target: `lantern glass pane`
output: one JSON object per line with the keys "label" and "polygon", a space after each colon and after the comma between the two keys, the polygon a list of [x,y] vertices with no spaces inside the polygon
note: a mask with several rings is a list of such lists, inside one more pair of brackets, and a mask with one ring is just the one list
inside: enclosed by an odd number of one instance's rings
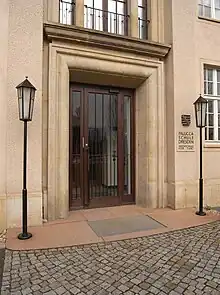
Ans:
{"label": "lantern glass pane", "polygon": [[31,92],[31,88],[24,88],[23,91],[23,100],[24,108],[23,119],[25,120],[29,120],[30,118],[30,108]]}
{"label": "lantern glass pane", "polygon": [[19,118],[21,121],[23,117],[22,106],[22,98],[19,98],[18,100],[19,114]]}
{"label": "lantern glass pane", "polygon": [[35,89],[33,88],[31,88],[31,99],[33,99],[34,101],[35,97]]}
{"label": "lantern glass pane", "polygon": [[201,104],[200,103],[196,103],[195,106],[195,111],[196,119],[196,123],[197,127],[200,127],[201,125]]}
{"label": "lantern glass pane", "polygon": [[207,110],[207,103],[202,103],[202,127],[205,127],[206,125]]}
{"label": "lantern glass pane", "polygon": [[31,91],[31,98],[30,113],[30,120],[32,120],[33,114],[34,101],[35,97],[35,89],[32,88]]}
{"label": "lantern glass pane", "polygon": [[17,93],[18,99],[21,98],[22,98],[22,93],[23,87],[19,87],[18,89],[17,87]]}
{"label": "lantern glass pane", "polygon": [[207,101],[203,99],[198,100],[195,104],[195,108],[196,122],[197,127],[204,127],[206,126],[207,116]]}
{"label": "lantern glass pane", "polygon": [[34,101],[35,100],[31,99],[30,110],[30,117],[29,119],[31,122],[33,114]]}
{"label": "lantern glass pane", "polygon": [[200,109],[197,113],[197,123],[198,127],[201,127],[202,126],[201,121],[201,116],[202,118],[201,111]]}

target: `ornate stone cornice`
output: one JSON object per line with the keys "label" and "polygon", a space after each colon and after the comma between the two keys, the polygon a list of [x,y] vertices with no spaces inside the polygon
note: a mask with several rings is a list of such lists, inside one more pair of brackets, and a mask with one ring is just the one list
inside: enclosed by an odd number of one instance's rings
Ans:
{"label": "ornate stone cornice", "polygon": [[92,46],[101,48],[133,53],[144,56],[149,56],[157,58],[164,58],[168,53],[171,47],[170,45],[162,44],[145,40],[143,40],[126,36],[111,34],[105,32],[78,27],[74,26],[60,24],[56,23],[48,22],[44,24],[44,34],[46,38],[50,41],[57,40],[65,42],[70,42],[88,46]]}

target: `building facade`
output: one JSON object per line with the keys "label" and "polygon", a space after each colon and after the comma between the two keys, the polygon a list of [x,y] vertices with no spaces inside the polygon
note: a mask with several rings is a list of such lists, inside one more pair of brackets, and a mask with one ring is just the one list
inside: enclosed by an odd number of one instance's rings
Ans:
{"label": "building facade", "polygon": [[220,20],[218,1],[178,0],[55,0],[2,0],[0,6],[1,39],[0,58],[1,75],[0,82],[0,126],[1,134],[0,157],[0,228],[19,226],[21,222],[21,209],[23,126],[18,119],[18,106],[15,87],[27,76],[37,89],[33,120],[28,126],[28,225],[39,225],[45,220],[54,220],[67,217],[71,210],[136,203],[141,206],[151,208],[171,207],[175,209],[196,206],[198,201],[198,174],[199,170],[198,135],[195,125],[193,103],[201,92],[208,100],[208,125],[204,132],[204,153],[205,205],[219,205],[220,171],[216,165],[220,156],[220,55],[218,35],[220,31]]}

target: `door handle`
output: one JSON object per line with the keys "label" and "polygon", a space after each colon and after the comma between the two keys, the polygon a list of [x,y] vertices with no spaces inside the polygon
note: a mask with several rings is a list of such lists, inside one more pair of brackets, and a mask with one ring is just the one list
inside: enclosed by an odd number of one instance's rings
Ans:
{"label": "door handle", "polygon": [[85,139],[86,138],[82,137],[82,143],[83,149],[88,150],[89,148],[89,147],[88,143],[85,143]]}

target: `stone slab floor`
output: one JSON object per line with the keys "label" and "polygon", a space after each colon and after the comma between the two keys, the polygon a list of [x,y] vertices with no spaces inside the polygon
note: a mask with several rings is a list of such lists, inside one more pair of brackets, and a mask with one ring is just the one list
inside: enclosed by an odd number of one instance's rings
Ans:
{"label": "stone slab floor", "polygon": [[12,251],[6,250],[1,295],[12,294],[32,294],[36,295],[45,294],[49,295],[74,294],[94,294],[98,295],[111,294],[124,294],[128,295],[137,294],[169,294],[173,295],[182,294],[220,294],[220,222],[215,222],[201,226],[165,233],[153,236],[114,242],[75,247],[43,250],[19,251]]}

